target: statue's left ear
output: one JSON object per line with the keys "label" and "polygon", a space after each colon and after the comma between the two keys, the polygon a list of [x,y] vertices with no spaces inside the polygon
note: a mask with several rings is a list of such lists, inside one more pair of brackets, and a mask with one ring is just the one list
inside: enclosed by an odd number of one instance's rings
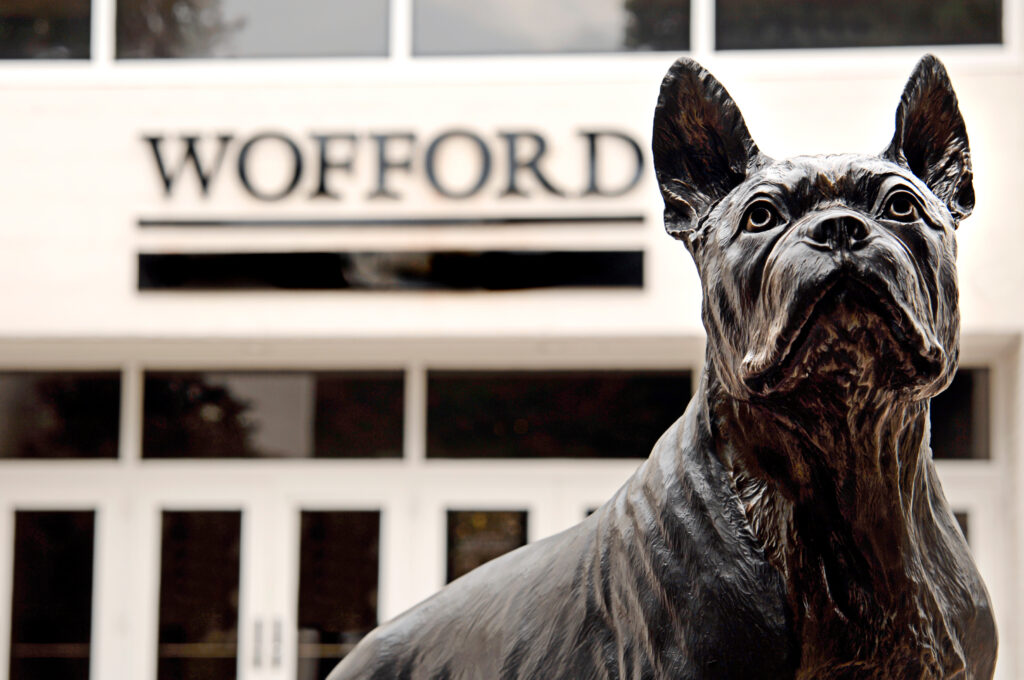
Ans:
{"label": "statue's left ear", "polygon": [[975,198],[968,140],[964,122],[958,107],[957,99],[945,69],[941,62],[932,55],[927,55],[920,60],[908,81],[897,110],[894,137],[882,156],[908,168],[928,186],[935,195],[945,202],[952,215],[957,221],[968,216],[973,210]]}

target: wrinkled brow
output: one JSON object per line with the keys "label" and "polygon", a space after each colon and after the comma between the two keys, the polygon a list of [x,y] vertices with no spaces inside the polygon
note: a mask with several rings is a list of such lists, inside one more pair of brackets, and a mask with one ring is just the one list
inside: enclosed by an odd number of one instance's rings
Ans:
{"label": "wrinkled brow", "polygon": [[824,202],[841,201],[846,204],[867,209],[871,207],[883,182],[889,177],[901,174],[896,167],[876,159],[851,156],[830,156],[826,157],[800,157],[783,161],[767,168],[761,176],[756,179],[751,193],[757,193],[759,189],[784,197],[791,208],[804,208]]}

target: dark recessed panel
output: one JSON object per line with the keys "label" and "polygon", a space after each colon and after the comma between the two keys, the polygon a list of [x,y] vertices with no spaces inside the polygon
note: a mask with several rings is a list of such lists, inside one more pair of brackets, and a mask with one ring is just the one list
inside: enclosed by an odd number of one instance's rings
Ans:
{"label": "dark recessed panel", "polygon": [[173,254],[140,254],[138,288],[143,291],[168,290],[363,290],[509,290],[560,287],[640,288],[643,284],[643,253],[639,251],[560,252],[488,251],[481,252],[297,253]]}

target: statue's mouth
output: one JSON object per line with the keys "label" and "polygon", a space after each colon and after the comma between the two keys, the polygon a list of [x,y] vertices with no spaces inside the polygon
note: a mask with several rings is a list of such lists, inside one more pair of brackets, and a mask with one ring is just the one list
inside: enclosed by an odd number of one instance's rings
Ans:
{"label": "statue's mouth", "polygon": [[838,272],[831,280],[816,288],[802,300],[793,300],[792,311],[782,324],[775,325],[766,342],[759,343],[746,354],[741,365],[741,375],[744,383],[751,392],[762,395],[791,389],[813,375],[842,370],[849,374],[877,375],[883,366],[893,370],[881,372],[894,375],[931,377],[940,372],[945,358],[945,353],[930,327],[921,323],[907,304],[898,299],[884,282]]}

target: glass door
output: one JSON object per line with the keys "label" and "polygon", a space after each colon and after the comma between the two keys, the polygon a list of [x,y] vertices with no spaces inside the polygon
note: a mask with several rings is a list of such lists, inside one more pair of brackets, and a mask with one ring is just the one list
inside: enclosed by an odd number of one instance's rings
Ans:
{"label": "glass door", "polygon": [[13,514],[13,565],[9,673],[9,680],[32,680],[36,678],[59,677],[71,680],[88,680],[91,656],[95,533],[95,509],[16,509]]}
{"label": "glass door", "polygon": [[6,477],[0,485],[0,674],[0,678],[23,680],[56,677],[80,680],[110,677],[120,679],[125,651],[110,624],[121,616],[119,582],[124,577],[125,565],[119,543],[124,534],[124,500],[112,485],[102,483],[88,468],[63,463],[51,469],[22,469],[13,484]]}
{"label": "glass door", "polygon": [[378,622],[378,605],[380,553],[380,510],[357,510],[318,509],[299,511],[298,579],[295,612],[296,657],[295,680],[322,680],[329,672]]}
{"label": "glass door", "polygon": [[314,474],[296,469],[278,476],[277,518],[280,522],[280,547],[273,557],[279,576],[272,628],[281,644],[281,662],[275,680],[321,680],[377,624],[392,616],[396,607],[407,608],[402,594],[416,558],[409,549],[410,520],[414,512],[400,465],[371,475],[353,465],[343,466],[324,464]]}
{"label": "glass door", "polygon": [[176,463],[145,481],[135,504],[141,520],[135,530],[140,598],[131,619],[147,623],[136,637],[145,652],[129,677],[159,680],[321,680],[354,645],[382,619],[381,604],[386,597],[381,555],[395,549],[384,545],[393,500],[377,494],[376,482],[362,483],[362,492],[344,488],[345,471],[329,464],[316,472],[287,463],[264,469],[240,468],[229,463]]}
{"label": "glass door", "polygon": [[161,510],[158,625],[157,680],[175,680],[179,678],[193,678],[197,680],[219,680],[237,677],[239,628],[240,565],[242,533],[242,510]]}
{"label": "glass door", "polygon": [[264,487],[257,481],[245,481],[225,470],[211,470],[202,465],[188,464],[157,472],[147,469],[133,504],[137,517],[134,540],[138,598],[131,619],[144,623],[136,633],[137,648],[147,651],[137,655],[131,677],[159,680],[251,680],[264,678],[271,663],[264,639],[269,635],[266,622],[274,576],[267,568],[266,554],[272,549],[273,517],[267,510]]}
{"label": "glass door", "polygon": [[149,589],[155,621],[150,640],[156,680],[177,678],[263,680],[323,677],[379,620],[380,542],[384,498],[401,493],[387,474],[375,475],[374,470],[402,469],[404,376],[401,371],[211,370],[202,371],[156,370],[144,372],[140,470],[153,479],[147,495],[149,528],[139,540],[149,540],[150,572],[160,577]]}

